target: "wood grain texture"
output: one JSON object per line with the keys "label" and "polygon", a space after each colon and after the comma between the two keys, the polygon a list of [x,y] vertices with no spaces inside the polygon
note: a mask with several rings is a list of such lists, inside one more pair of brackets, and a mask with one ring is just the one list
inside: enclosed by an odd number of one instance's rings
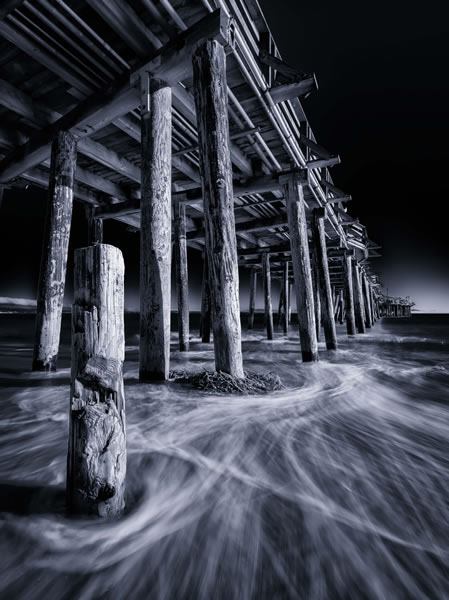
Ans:
{"label": "wood grain texture", "polygon": [[103,241],[103,220],[95,216],[95,208],[92,206],[86,206],[86,214],[88,230],[88,246],[104,242]]}
{"label": "wood grain texture", "polygon": [[337,340],[332,293],[328,264],[324,221],[324,217],[319,210],[315,209],[313,215],[312,236],[313,234],[317,271],[317,276],[321,299],[321,314],[323,327],[325,335],[326,347],[329,351],[337,349]]}
{"label": "wood grain texture", "polygon": [[126,453],[125,402],[122,369],[125,348],[124,327],[124,262],[120,250],[110,245],[98,244],[75,251],[74,303],[72,310],[72,361],[70,415],[67,472],[67,505],[70,512],[80,514],[91,514],[105,517],[118,515],[124,509],[125,499]]}
{"label": "wood grain texture", "polygon": [[284,193],[286,200],[288,221],[292,253],[292,260],[299,326],[302,357],[304,361],[318,361],[318,349],[314,309],[314,301],[306,217],[305,212],[302,180],[297,174],[293,174],[284,179]]}
{"label": "wood grain texture", "polygon": [[214,338],[215,362],[216,369],[230,374],[238,378],[244,378],[243,370],[239,297],[239,280],[233,202],[232,166],[230,156],[225,53],[223,47],[217,41],[209,40],[197,47],[193,57],[193,67],[195,100],[198,123],[200,166],[204,203],[205,233],[205,244],[208,257],[209,280],[212,309],[212,322]]}
{"label": "wood grain texture", "polygon": [[283,306],[282,321],[283,331],[284,335],[288,335],[289,316],[289,312],[288,308],[289,304],[289,263],[290,262],[286,261],[283,266],[283,278],[282,282],[283,300]]}
{"label": "wood grain texture", "polygon": [[255,268],[250,269],[249,295],[249,301],[248,324],[248,330],[252,330],[254,326],[255,309],[256,305],[257,285],[257,272]]}
{"label": "wood grain texture", "polygon": [[53,140],[52,147],[47,209],[38,289],[35,337],[32,370],[55,371],[59,348],[59,344],[68,252],[72,213],[74,176],[76,165],[76,139],[71,133],[60,131]]}
{"label": "wood grain texture", "polygon": [[175,230],[174,241],[176,272],[176,278],[178,309],[178,319],[179,347],[180,351],[189,351],[189,301],[188,278],[187,250],[186,237],[186,225],[185,204],[181,203],[177,198],[174,204],[174,228]]}
{"label": "wood grain texture", "polygon": [[167,380],[169,375],[171,287],[171,143],[172,119],[171,88],[161,82],[152,80],[149,91],[149,110],[143,109],[141,122],[142,132],[141,155],[142,185],[141,204],[140,267],[140,356],[139,375],[141,380]]}
{"label": "wood grain texture", "polygon": [[265,323],[266,332],[268,340],[273,340],[274,334],[272,309],[271,286],[270,259],[269,253],[264,253],[262,256],[262,271],[264,295]]}
{"label": "wood grain texture", "polygon": [[366,333],[365,324],[365,320],[363,298],[362,288],[360,276],[360,269],[356,261],[353,261],[352,269],[353,279],[354,301],[355,321],[357,328],[358,333]]}
{"label": "wood grain texture", "polygon": [[200,334],[203,343],[210,343],[211,335],[211,304],[210,295],[209,276],[207,254],[203,253],[203,271],[202,282],[201,305],[200,328]]}
{"label": "wood grain texture", "polygon": [[373,324],[372,310],[371,303],[371,296],[368,281],[365,273],[363,273],[362,276],[363,293],[364,297],[365,311],[365,324],[367,328],[371,328]]}
{"label": "wood grain texture", "polygon": [[347,334],[352,336],[356,334],[355,308],[354,301],[353,275],[352,272],[352,258],[349,254],[345,254],[343,261],[344,292],[345,314],[346,318]]}

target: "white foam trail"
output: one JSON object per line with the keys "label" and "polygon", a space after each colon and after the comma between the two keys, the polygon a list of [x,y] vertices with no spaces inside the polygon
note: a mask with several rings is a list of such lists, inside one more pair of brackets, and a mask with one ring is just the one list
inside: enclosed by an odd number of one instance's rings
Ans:
{"label": "white foam trail", "polygon": [[[449,474],[449,409],[447,389],[449,375],[444,365],[424,365],[414,358],[396,362],[344,347],[335,358],[313,365],[300,365],[295,342],[287,341],[272,351],[250,339],[245,356],[256,365],[276,356],[272,368],[296,387],[270,396],[250,397],[206,396],[173,384],[166,386],[136,384],[137,366],[127,364],[128,478],[128,512],[120,520],[105,523],[97,520],[68,519],[49,502],[48,514],[37,509],[38,495],[25,515],[4,514],[0,547],[8,575],[0,581],[0,595],[26,600],[42,596],[61,600],[75,597],[87,600],[102,598],[200,599],[301,598],[314,599],[449,598],[447,571],[449,522],[448,488]],[[64,483],[67,431],[68,385],[12,390],[0,409],[1,475],[3,480],[60,486]],[[211,365],[211,353],[194,350],[183,363],[198,369]]]}

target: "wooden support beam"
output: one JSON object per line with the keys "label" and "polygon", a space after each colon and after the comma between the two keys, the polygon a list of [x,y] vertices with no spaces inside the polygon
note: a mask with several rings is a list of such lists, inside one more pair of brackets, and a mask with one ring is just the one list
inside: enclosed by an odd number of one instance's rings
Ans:
{"label": "wooden support beam", "polygon": [[373,324],[372,316],[371,303],[371,298],[367,278],[364,272],[361,273],[361,278],[363,289],[364,300],[365,312],[365,322],[366,328],[371,328]]}
{"label": "wooden support beam", "polygon": [[316,156],[320,158],[330,158],[335,155],[331,153],[326,149],[317,143],[312,140],[304,134],[302,134],[299,139],[299,143],[309,149]]}
{"label": "wooden support beam", "polygon": [[321,158],[309,160],[306,164],[307,168],[310,169],[321,168],[325,168],[333,166],[341,163],[341,159],[340,159],[339,155],[335,155],[327,158]]}
{"label": "wooden support beam", "polygon": [[140,356],[139,375],[141,380],[167,380],[169,376],[171,280],[171,147],[172,121],[171,87],[144,74],[141,81],[142,103],[141,109],[142,143],[142,155],[141,166],[142,170],[140,260],[140,292],[141,298],[140,321]]}
{"label": "wooden support beam", "polygon": [[249,300],[248,323],[248,330],[252,330],[254,326],[255,308],[256,303],[257,287],[257,272],[255,268],[250,269],[249,295]]}
{"label": "wooden support beam", "polygon": [[71,224],[73,197],[73,183],[76,164],[76,141],[73,135],[67,132],[59,132],[52,143],[52,150],[47,212],[38,288],[35,337],[32,370],[45,371],[55,370],[58,355],[67,262],[68,248]]}
{"label": "wooden support beam", "polygon": [[347,333],[351,336],[356,335],[356,325],[355,318],[354,297],[353,278],[352,269],[352,252],[346,252],[343,259],[344,287],[344,298],[346,317]]}
{"label": "wooden support beam", "polygon": [[360,276],[360,267],[354,259],[352,266],[353,282],[354,296],[354,300],[355,320],[357,328],[358,333],[365,333],[365,320],[363,298],[362,288]]}
{"label": "wooden support beam", "polygon": [[267,49],[261,48],[259,50],[259,61],[264,65],[271,67],[272,69],[281,73],[285,76],[290,79],[298,79],[304,77],[304,74],[300,72],[297,68],[291,66],[275,56],[270,52],[270,48],[271,44],[268,44],[266,40],[264,40]]}
{"label": "wooden support beam", "polygon": [[203,343],[210,343],[211,325],[211,302],[209,280],[209,271],[208,266],[207,253],[203,253],[203,273],[202,282],[201,305],[200,334]]}
{"label": "wooden support beam", "polygon": [[95,208],[92,206],[86,206],[86,214],[88,229],[88,246],[99,244],[103,243],[103,221],[95,216]]}
{"label": "wooden support beam", "polygon": [[[229,139],[232,141],[238,139],[240,139],[249,135],[260,132],[260,127],[250,127],[252,128],[247,128],[240,131],[231,135]],[[194,145],[190,146],[177,151],[173,152],[173,157],[180,156],[194,151],[198,151],[199,147],[197,143]]]}
{"label": "wooden support beam", "polygon": [[329,273],[326,246],[326,242],[324,220],[324,209],[315,209],[313,212],[313,233],[314,245],[316,256],[319,285],[322,306],[321,309],[322,321],[325,334],[326,346],[328,350],[333,350],[337,349],[337,341],[332,294]]}
{"label": "wooden support beam", "polygon": [[327,204],[336,204],[341,202],[345,202],[352,201],[352,196],[350,195],[343,195],[345,196],[327,197]]}
{"label": "wooden support beam", "polygon": [[[262,218],[242,221],[242,222],[235,223],[235,232],[253,232],[285,226],[288,224],[285,215],[278,215],[280,216]],[[187,241],[196,241],[205,239],[205,229],[200,228],[196,230],[187,232]]]}
{"label": "wooden support beam", "polygon": [[237,378],[244,378],[241,342],[238,269],[233,202],[232,168],[229,147],[229,126],[228,122],[226,68],[225,52],[223,47],[217,40],[209,40],[198,45],[193,57],[194,87],[200,149],[200,161],[204,202],[206,252],[208,256],[210,290],[213,315],[213,325],[216,371],[223,371]]}
{"label": "wooden support beam", "polygon": [[[131,76],[127,75],[114,81],[99,92],[94,92],[82,82],[78,76],[72,75],[47,53],[39,49],[15,29],[5,22],[0,22],[0,34],[79,90],[87,98],[74,109],[47,127],[15,153],[0,163],[0,181],[10,180],[43,161],[49,155],[51,140],[59,130],[69,131],[80,138],[90,135],[136,107],[139,101],[139,96],[134,86],[138,80],[141,72],[151,72],[153,78],[160,77],[166,81],[177,82],[191,71],[190,60],[190,53],[197,42],[203,39],[216,38],[228,45],[232,40],[232,26],[230,20],[220,8],[216,11],[208,15],[155,52],[150,60],[133,71]],[[240,166],[247,169],[247,173],[251,172],[247,163]]]}
{"label": "wooden support beam", "polygon": [[274,103],[279,103],[288,100],[292,100],[302,96],[306,96],[312,92],[318,89],[316,78],[314,74],[306,75],[301,79],[297,81],[285,83],[271,88],[269,91],[271,97]]}
{"label": "wooden support beam", "polygon": [[174,227],[175,231],[174,242],[175,251],[176,273],[177,298],[178,302],[178,319],[179,347],[180,351],[189,351],[189,301],[188,278],[187,252],[186,235],[186,225],[185,204],[180,203],[178,199],[174,204]]}
{"label": "wooden support beam", "polygon": [[283,308],[282,321],[283,331],[284,335],[288,335],[289,315],[289,286],[289,262],[284,263],[283,274],[282,286],[283,294]]}
{"label": "wooden support beam", "polygon": [[313,293],[308,238],[303,192],[304,178],[295,173],[282,180],[284,184],[284,194],[287,200],[287,211],[292,252],[292,260],[295,284],[297,306],[302,357],[304,361],[318,361],[318,348],[316,334]]}
{"label": "wooden support beam", "polygon": [[314,304],[315,316],[316,338],[318,343],[322,342],[321,341],[321,326],[322,322],[321,315],[321,302],[320,285],[318,267],[318,259],[316,251],[312,242],[311,262],[312,282],[313,288]]}
{"label": "wooden support beam", "polygon": [[265,321],[266,332],[268,340],[273,340],[273,316],[272,311],[271,288],[270,259],[269,253],[264,253],[262,256],[262,271],[264,295]]}
{"label": "wooden support beam", "polygon": [[72,513],[105,517],[117,517],[123,510],[125,503],[126,452],[125,401],[122,368],[125,351],[124,320],[124,262],[120,250],[110,245],[98,244],[75,251],[75,273],[74,302],[72,310],[72,374],[67,471],[67,498],[68,510]]}

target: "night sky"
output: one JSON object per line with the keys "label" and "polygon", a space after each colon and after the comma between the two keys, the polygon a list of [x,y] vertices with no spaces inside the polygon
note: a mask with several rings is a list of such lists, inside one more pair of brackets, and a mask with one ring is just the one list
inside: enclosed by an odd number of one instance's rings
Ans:
{"label": "night sky", "polygon": [[447,223],[444,214],[449,195],[448,158],[449,116],[449,13],[446,2],[422,2],[398,0],[367,2],[356,0],[334,1],[260,0],[266,18],[284,60],[304,72],[316,72],[319,90],[302,102],[318,142],[341,157],[342,163],[331,170],[336,184],[354,198],[347,206],[349,212],[367,226],[370,237],[382,246],[382,258],[373,260],[373,265],[391,295],[411,296],[422,311],[449,312],[449,261]]}
{"label": "night sky", "polygon": [[[449,312],[449,276],[445,208],[448,198],[449,80],[449,20],[442,3],[393,1],[369,3],[352,0],[336,1],[261,0],[261,5],[284,60],[304,72],[315,72],[320,89],[303,102],[317,141],[331,151],[340,154],[343,163],[331,169],[335,183],[353,197],[348,211],[367,226],[370,237],[382,246],[382,257],[372,261],[390,295],[411,296],[421,311]],[[35,299],[44,219],[46,192],[30,186],[27,190],[6,190],[0,214],[0,295]],[[105,242],[117,245],[124,251],[127,276],[127,303],[130,308],[138,308],[138,235],[126,232],[124,224],[108,221],[105,228]],[[75,203],[70,252],[86,243],[86,229],[82,207]],[[191,290],[194,296],[192,309],[196,309],[200,277],[197,252],[190,252]],[[70,304],[72,281],[68,273],[66,302]],[[241,285],[246,309],[246,281],[245,277]]]}

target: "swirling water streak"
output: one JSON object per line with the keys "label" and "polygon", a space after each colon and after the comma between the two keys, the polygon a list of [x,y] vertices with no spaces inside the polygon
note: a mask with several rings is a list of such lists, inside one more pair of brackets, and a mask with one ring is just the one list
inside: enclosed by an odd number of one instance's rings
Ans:
{"label": "swirling water streak", "polygon": [[[448,598],[449,518],[449,413],[448,392],[449,322],[436,330],[413,320],[376,326],[372,333],[348,342],[340,331],[341,350],[330,355],[323,351],[319,365],[301,365],[295,331],[288,340],[278,333],[276,342],[265,342],[261,330],[247,337],[243,348],[247,367],[253,370],[272,370],[280,374],[287,388],[266,397],[218,396],[195,392],[177,384],[145,385],[137,382],[135,336],[130,336],[125,373],[128,429],[128,507],[125,516],[115,521],[67,518],[64,512],[64,488],[68,417],[69,372],[66,358],[61,371],[55,376],[25,374],[28,346],[7,339],[1,346],[3,368],[0,413],[1,542],[0,551],[3,573],[0,583],[1,596],[26,600],[44,596],[51,599],[238,599],[263,598],[345,599]],[[213,366],[212,348],[195,341],[187,358],[174,351],[174,366],[195,369]]]}

